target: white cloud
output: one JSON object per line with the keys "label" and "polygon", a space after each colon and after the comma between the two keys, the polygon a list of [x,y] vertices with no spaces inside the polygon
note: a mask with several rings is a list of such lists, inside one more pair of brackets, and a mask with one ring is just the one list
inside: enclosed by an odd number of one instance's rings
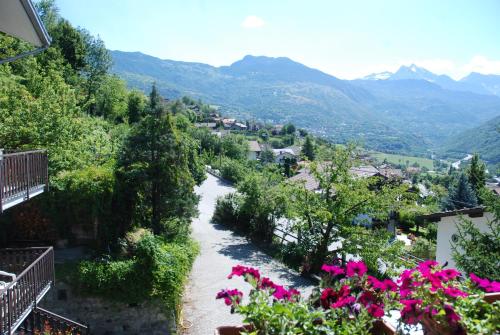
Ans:
{"label": "white cloud", "polygon": [[484,74],[500,74],[500,60],[490,60],[483,56],[477,55],[472,58],[470,62],[463,66],[463,70],[466,75],[471,72],[476,72]]}
{"label": "white cloud", "polygon": [[265,24],[264,20],[256,16],[252,15],[249,16],[248,16],[242,21],[241,25],[243,28],[250,29],[260,28],[264,26]]}

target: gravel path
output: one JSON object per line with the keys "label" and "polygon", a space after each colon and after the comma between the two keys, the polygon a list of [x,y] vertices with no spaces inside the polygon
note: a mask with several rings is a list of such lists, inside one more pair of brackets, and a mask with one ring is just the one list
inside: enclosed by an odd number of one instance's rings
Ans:
{"label": "gravel path", "polygon": [[216,327],[223,325],[236,325],[241,324],[241,318],[237,315],[231,315],[227,306],[220,300],[215,300],[215,294],[223,288],[238,288],[247,294],[249,286],[240,278],[227,279],[227,275],[230,273],[232,266],[240,264],[259,268],[262,274],[271,278],[275,282],[307,292],[310,288],[311,283],[283,265],[262,252],[255,246],[244,238],[235,234],[230,230],[218,224],[214,224],[210,222],[214,210],[217,197],[229,193],[234,192],[234,188],[209,174],[207,180],[195,191],[202,197],[199,206],[200,215],[192,222],[193,236],[200,244],[201,252],[194,264],[186,289],[183,301],[183,315],[185,330],[184,334],[197,335],[208,335],[213,334]]}

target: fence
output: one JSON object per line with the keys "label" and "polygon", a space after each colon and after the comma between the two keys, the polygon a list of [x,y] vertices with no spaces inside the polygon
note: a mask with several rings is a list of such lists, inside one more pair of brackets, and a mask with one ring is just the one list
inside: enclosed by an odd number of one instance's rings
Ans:
{"label": "fence", "polygon": [[12,334],[20,325],[32,311],[54,283],[54,256],[53,247],[47,248],[5,249],[0,250],[0,269],[17,274],[21,271],[21,273],[13,280],[6,284],[4,288],[0,290],[0,335]]}
{"label": "fence", "polygon": [[42,192],[48,184],[48,164],[47,155],[44,150],[36,150],[34,151],[20,152],[0,154],[0,213],[5,209],[17,203],[27,200],[32,196]]}

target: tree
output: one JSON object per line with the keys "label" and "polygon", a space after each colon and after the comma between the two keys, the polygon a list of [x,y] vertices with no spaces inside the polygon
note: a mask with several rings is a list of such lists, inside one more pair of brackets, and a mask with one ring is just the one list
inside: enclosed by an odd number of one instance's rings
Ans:
{"label": "tree", "polygon": [[101,116],[115,123],[123,123],[126,117],[128,108],[128,93],[126,87],[125,82],[116,76],[104,76],[101,85],[96,93],[95,104],[95,116]]}
{"label": "tree", "polygon": [[270,150],[266,148],[265,150],[261,152],[260,156],[260,160],[263,164],[272,163],[275,161],[275,157],[274,153]]}
{"label": "tree", "polygon": [[288,134],[290,135],[295,134],[296,128],[292,123],[287,123],[289,124],[284,125],[282,131],[283,134]]}
{"label": "tree", "polygon": [[125,143],[118,162],[120,179],[128,184],[136,204],[144,198],[142,206],[146,212],[141,214],[144,219],[143,225],[151,227],[155,235],[165,232],[164,223],[170,218],[180,218],[186,221],[192,217],[196,210],[197,197],[194,193],[193,188],[195,183],[189,169],[188,159],[189,155],[173,123],[171,114],[166,112],[157,89],[153,86],[146,115],[132,130],[131,134]]}
{"label": "tree", "polygon": [[128,120],[131,124],[139,122],[143,115],[145,110],[146,104],[146,98],[143,93],[137,90],[133,90],[129,92],[127,102],[127,108]]}
{"label": "tree", "polygon": [[349,170],[355,165],[354,154],[354,147],[350,145],[346,148],[336,147],[330,162],[319,165],[313,163],[311,167],[312,174],[319,184],[319,192],[312,192],[298,185],[293,195],[297,219],[295,223],[295,228],[310,255],[310,259],[313,270],[318,270],[327,257],[329,246],[341,238],[349,238],[349,230],[355,217],[361,214],[366,214],[373,218],[386,219],[391,210],[397,210],[402,204],[401,198],[406,186],[402,185],[385,185],[377,188],[379,182],[378,178],[355,178]]}
{"label": "tree", "polygon": [[309,161],[314,161],[315,157],[315,146],[310,136],[307,136],[304,143],[303,150],[304,155],[306,156]]}
{"label": "tree", "polygon": [[462,218],[457,226],[458,230],[457,237],[457,242],[453,243],[452,247],[453,251],[453,258],[460,269],[468,273],[474,273],[479,276],[488,278],[496,281],[500,281],[500,267],[498,267],[498,261],[500,258],[500,199],[490,193],[486,194],[484,201],[489,212],[493,213],[493,219],[488,222],[489,231],[481,231],[469,220]]}
{"label": "tree", "polygon": [[445,209],[450,210],[475,207],[478,203],[476,195],[474,191],[470,185],[467,178],[465,174],[461,173],[455,183],[450,188],[448,197],[444,201],[444,205]]}
{"label": "tree", "polygon": [[486,168],[484,163],[479,159],[479,155],[477,153],[472,156],[470,167],[467,170],[467,174],[468,180],[471,186],[475,192],[476,196],[479,196],[482,188],[484,188],[485,183],[486,179],[485,172]]}
{"label": "tree", "polygon": [[82,72],[83,76],[86,78],[84,107],[90,115],[94,115],[96,111],[96,102],[95,100],[97,92],[103,83],[103,79],[108,72],[112,64],[111,56],[109,52],[106,48],[104,43],[98,36],[97,38],[93,36],[85,30],[80,30],[85,42],[87,53],[86,51],[85,67]]}

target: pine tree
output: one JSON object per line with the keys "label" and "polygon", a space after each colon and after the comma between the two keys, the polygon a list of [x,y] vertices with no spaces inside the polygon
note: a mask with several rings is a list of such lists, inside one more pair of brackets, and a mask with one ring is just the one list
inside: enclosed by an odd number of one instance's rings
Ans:
{"label": "pine tree", "polygon": [[304,154],[307,158],[310,161],[314,161],[315,157],[315,147],[313,142],[310,136],[307,136],[305,140],[305,141],[303,149]]}
{"label": "pine tree", "polygon": [[465,174],[461,173],[458,178],[455,184],[450,189],[448,198],[445,199],[444,205],[445,209],[450,210],[475,207],[478,204],[476,195],[473,189],[469,183],[467,178]]}
{"label": "pine tree", "polygon": [[142,217],[144,222],[138,222],[145,226],[150,226],[155,234],[164,233],[164,223],[170,218],[183,218],[187,221],[195,212],[197,197],[193,191],[195,183],[189,169],[188,158],[188,152],[181,140],[174,125],[171,114],[166,112],[157,90],[154,85],[150,97],[150,102],[145,116],[133,129],[123,148],[118,164],[122,180],[129,184],[129,188],[132,192],[141,213],[136,213],[135,217]]}
{"label": "pine tree", "polygon": [[486,179],[485,172],[486,167],[484,163],[479,159],[479,154],[474,154],[471,160],[471,163],[467,171],[468,180],[471,186],[475,192],[478,197],[480,192],[483,187],[484,187]]}

